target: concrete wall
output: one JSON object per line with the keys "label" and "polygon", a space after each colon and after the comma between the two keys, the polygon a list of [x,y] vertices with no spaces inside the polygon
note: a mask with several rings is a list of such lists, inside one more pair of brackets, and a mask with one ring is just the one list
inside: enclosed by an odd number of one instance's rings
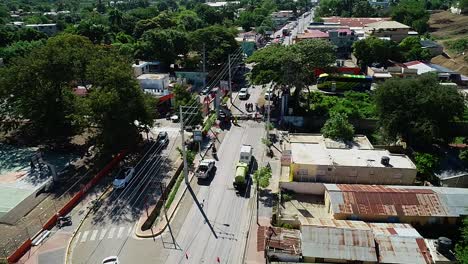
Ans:
{"label": "concrete wall", "polygon": [[311,182],[334,183],[368,184],[395,185],[410,185],[414,183],[416,177],[417,171],[416,169],[408,169],[385,167],[368,167],[346,166],[341,166],[337,165],[333,166],[306,164],[299,164],[295,163],[291,165],[291,169],[293,176],[293,180],[296,182]]}
{"label": "concrete wall", "polygon": [[280,182],[279,185],[281,189],[289,190],[294,192],[296,193],[307,194],[320,195],[324,195],[325,191],[325,187],[324,187],[323,183],[305,182]]}
{"label": "concrete wall", "polygon": [[441,179],[440,180],[441,185],[445,187],[451,187],[468,188],[468,174],[464,174],[466,175],[461,175],[463,176],[449,178]]}
{"label": "concrete wall", "polygon": [[333,218],[337,220],[360,220],[366,222],[387,222],[406,223],[414,225],[423,225],[421,226],[432,225],[436,226],[439,225],[453,225],[457,223],[457,217],[443,217],[421,216],[398,216],[376,215],[362,215],[340,214],[333,214]]}

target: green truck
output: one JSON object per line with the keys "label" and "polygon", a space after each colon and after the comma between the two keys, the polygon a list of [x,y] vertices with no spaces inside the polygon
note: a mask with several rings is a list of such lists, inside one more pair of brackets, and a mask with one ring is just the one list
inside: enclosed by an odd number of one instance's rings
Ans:
{"label": "green truck", "polygon": [[247,184],[248,175],[252,159],[252,154],[253,150],[252,146],[248,145],[242,145],[241,148],[239,161],[236,166],[236,170],[235,175],[233,182],[234,188],[238,189],[243,188],[245,188]]}

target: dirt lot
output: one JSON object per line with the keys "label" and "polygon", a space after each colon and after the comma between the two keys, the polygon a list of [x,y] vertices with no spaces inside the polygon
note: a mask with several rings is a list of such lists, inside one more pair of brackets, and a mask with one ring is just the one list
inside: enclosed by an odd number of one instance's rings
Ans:
{"label": "dirt lot", "polygon": [[[431,34],[440,43],[445,47],[444,43],[447,41],[453,40],[464,37],[468,37],[468,16],[464,15],[457,15],[446,11],[436,13],[432,14],[429,21]],[[468,51],[463,54],[456,54],[446,49],[445,50],[448,56],[439,55],[431,60],[431,62],[459,72],[464,75],[468,75]]]}

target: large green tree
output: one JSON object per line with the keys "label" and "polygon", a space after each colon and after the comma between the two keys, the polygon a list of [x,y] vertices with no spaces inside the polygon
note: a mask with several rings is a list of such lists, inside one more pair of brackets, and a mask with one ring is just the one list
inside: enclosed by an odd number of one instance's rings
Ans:
{"label": "large green tree", "polygon": [[189,45],[187,34],[183,32],[177,30],[169,29],[164,30],[150,30],[145,32],[142,37],[143,42],[141,49],[141,54],[143,58],[154,59],[159,60],[167,65],[173,64],[179,55],[183,55],[185,56],[188,51]]}
{"label": "large green tree", "polygon": [[411,79],[390,79],[379,85],[375,92],[375,99],[377,107],[377,112],[381,126],[387,136],[391,139],[396,139],[400,137],[410,144],[420,145],[430,143],[440,139],[448,139],[450,134],[450,128],[449,123],[458,117],[462,116],[464,109],[464,99],[455,88],[440,85],[435,75],[431,74],[426,74],[417,78]]}
{"label": "large green tree", "polygon": [[406,37],[398,46],[402,54],[406,61],[419,60],[428,60],[431,58],[431,54],[429,50],[427,49],[423,49],[421,44],[420,43],[420,38],[418,37]]}
{"label": "large green tree", "polygon": [[207,62],[208,65],[215,67],[219,64],[225,62],[230,54],[236,53],[236,52],[239,47],[239,45],[235,39],[235,35],[232,30],[224,27],[216,25],[196,30],[190,34],[189,38],[191,43],[192,49],[202,54],[203,50],[203,47],[205,47]]}
{"label": "large green tree", "polygon": [[400,56],[398,48],[394,42],[380,39],[375,37],[369,37],[362,40],[356,41],[353,45],[353,53],[359,61],[362,66],[368,66],[374,63],[386,63],[389,59],[393,59],[398,60]]}
{"label": "large green tree", "polygon": [[354,129],[353,125],[349,123],[347,115],[342,113],[333,113],[330,117],[325,123],[321,130],[321,132],[325,137],[330,138],[334,140],[347,141],[352,141],[354,134]]}
{"label": "large green tree", "polygon": [[45,136],[49,137],[70,135],[73,124],[70,116],[74,111],[73,97],[70,87],[73,81],[85,79],[86,64],[92,55],[94,49],[91,42],[83,37],[72,35],[61,35],[47,40],[46,45],[35,50],[26,57],[15,60],[4,70],[0,83],[0,89],[4,90],[8,97],[9,104],[13,111],[8,113],[12,117],[28,120],[33,131],[40,136]]}
{"label": "large green tree", "polygon": [[429,14],[425,7],[425,1],[421,0],[402,0],[397,4],[392,7],[391,14],[393,19],[406,25],[410,26],[418,32],[420,33],[424,33],[428,30],[428,26]]}

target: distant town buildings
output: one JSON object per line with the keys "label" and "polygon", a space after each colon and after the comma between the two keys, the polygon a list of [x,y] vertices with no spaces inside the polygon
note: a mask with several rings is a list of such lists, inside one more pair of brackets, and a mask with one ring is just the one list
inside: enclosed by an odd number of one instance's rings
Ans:
{"label": "distant town buildings", "polygon": [[241,3],[238,1],[220,1],[218,2],[206,2],[205,4],[211,7],[215,8],[219,8],[229,5],[233,5]]}
{"label": "distant town buildings", "polygon": [[390,6],[390,0],[368,0],[369,4],[374,7],[387,8]]}
{"label": "distant town buildings", "polygon": [[280,10],[282,11],[273,12],[271,15],[271,17],[275,26],[280,26],[286,24],[290,19],[294,18],[294,12],[291,10]]}

